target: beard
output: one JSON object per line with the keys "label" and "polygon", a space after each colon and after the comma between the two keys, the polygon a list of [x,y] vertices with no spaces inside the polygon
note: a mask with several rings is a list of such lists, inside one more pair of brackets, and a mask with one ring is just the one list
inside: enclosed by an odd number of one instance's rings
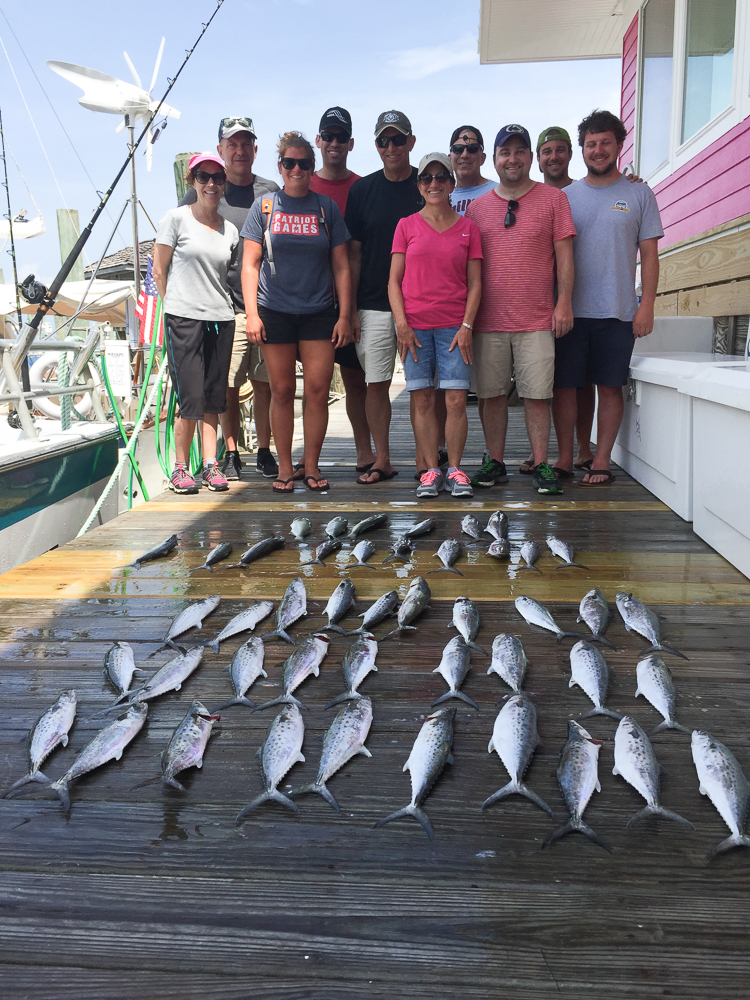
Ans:
{"label": "beard", "polygon": [[613,160],[605,166],[595,166],[591,164],[587,164],[587,168],[590,173],[596,176],[605,176],[616,169],[616,160]]}

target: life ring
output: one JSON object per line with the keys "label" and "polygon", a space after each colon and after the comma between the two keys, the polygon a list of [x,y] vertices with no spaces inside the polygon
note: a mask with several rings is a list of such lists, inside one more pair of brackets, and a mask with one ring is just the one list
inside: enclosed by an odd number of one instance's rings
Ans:
{"label": "life ring", "polygon": [[[52,383],[48,376],[50,372],[56,371],[60,354],[59,351],[44,353],[34,362],[29,371],[30,386],[32,391],[42,389],[48,389],[52,387]],[[45,416],[54,419],[61,419],[61,409],[59,403],[53,402],[52,398],[41,396],[33,400],[34,407]],[[81,394],[82,398],[74,404],[77,412],[83,417],[88,416],[93,406],[91,391],[82,389]],[[89,362],[87,365],[89,377],[93,380],[96,392],[101,387],[101,380],[95,366]],[[73,365],[74,357],[73,352],[68,352],[67,356],[69,369]]]}

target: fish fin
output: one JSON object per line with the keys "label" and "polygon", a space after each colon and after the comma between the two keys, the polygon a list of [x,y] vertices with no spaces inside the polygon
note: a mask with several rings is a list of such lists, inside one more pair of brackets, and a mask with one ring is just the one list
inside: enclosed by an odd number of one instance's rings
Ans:
{"label": "fish fin", "polygon": [[487,798],[482,804],[481,808],[483,810],[493,803],[514,794],[522,795],[537,805],[553,819],[553,813],[550,807],[542,798],[521,782],[511,781],[492,795]]}
{"label": "fish fin", "polygon": [[336,624],[331,624],[323,626],[323,630],[330,630],[335,632],[345,637],[348,633],[343,628]]}
{"label": "fish fin", "polygon": [[408,816],[411,816],[419,822],[430,840],[434,840],[434,833],[430,822],[425,812],[415,805],[411,804],[401,809],[374,823],[374,829],[394,820]]}
{"label": "fish fin", "polygon": [[60,743],[63,747],[67,747],[69,740],[69,738],[67,734],[66,734],[61,737],[60,742]]}
{"label": "fish fin", "polygon": [[613,768],[612,773],[614,776],[620,775],[620,772],[616,764]]}
{"label": "fish fin", "polygon": [[260,805],[268,801],[274,801],[285,807],[296,814],[299,814],[299,808],[289,797],[284,795],[276,789],[263,792],[250,801],[240,812],[237,816],[235,822],[238,825],[245,816]]}
{"label": "fish fin", "polygon": [[69,811],[71,806],[69,793],[68,782],[62,778],[50,785],[50,786],[56,793],[65,812]]}
{"label": "fish fin", "polygon": [[627,824],[627,828],[632,827],[637,822],[650,816],[661,816],[664,818],[673,820],[694,830],[696,829],[691,822],[678,814],[659,805],[647,805],[629,819]]}
{"label": "fish fin", "polygon": [[623,715],[604,707],[596,707],[581,717],[581,719],[586,719],[595,716],[606,716],[618,720],[622,720]]}
{"label": "fish fin", "polygon": [[578,623],[582,621],[583,620],[580,614],[576,619],[576,623]]}
{"label": "fish fin", "polygon": [[20,778],[9,787],[0,797],[5,798],[9,796],[14,791],[30,783],[50,784],[51,780],[45,776],[42,772],[38,771],[34,773],[30,772]]}
{"label": "fish fin", "polygon": [[246,696],[238,696],[212,709],[210,714],[213,715],[229,707],[236,705],[244,705],[252,709],[255,709],[255,703],[251,702]]}
{"label": "fish fin", "polygon": [[601,792],[601,784],[598,778],[595,787],[596,792],[599,793]]}
{"label": "fish fin", "polygon": [[479,652],[486,656],[489,655],[486,650],[485,650],[477,644],[470,640],[467,644],[470,648]]}
{"label": "fish fin", "polygon": [[750,837],[742,834],[740,835],[733,834],[733,835],[721,842],[707,854],[707,860],[710,860],[717,855],[733,848],[743,846],[750,847]]}
{"label": "fish fin", "polygon": [[174,788],[181,792],[185,792],[185,787],[173,777],[164,777],[164,784]]}
{"label": "fish fin", "polygon": [[305,756],[300,752],[297,756],[295,762],[300,762],[304,763],[306,760]]}
{"label": "fish fin", "polygon": [[571,677],[570,681],[569,682],[569,688],[570,688],[576,685],[577,682]]}
{"label": "fish fin", "polygon": [[641,692],[639,687],[637,687],[634,697],[636,698],[640,696],[641,696],[642,692]]}
{"label": "fish fin", "polygon": [[172,689],[176,691],[182,690],[181,689],[182,685],[183,684],[179,683]]}
{"label": "fish fin", "polygon": [[372,757],[372,754],[367,747],[363,746],[361,746],[357,752],[362,755],[366,756],[367,757]]}
{"label": "fish fin", "polygon": [[494,745],[494,741],[492,737],[491,737],[489,742],[488,745],[488,753],[492,753],[495,749]]}
{"label": "fish fin", "polygon": [[453,753],[449,753],[446,758],[446,763],[452,765],[455,763],[455,760],[452,754]]}
{"label": "fish fin", "polygon": [[684,726],[674,721],[665,720],[654,728],[649,735],[652,737],[666,730],[675,730],[691,736],[691,730]]}
{"label": "fish fin", "polygon": [[672,647],[661,643],[656,643],[647,647],[641,651],[641,657],[649,653],[661,651],[669,653],[685,660],[690,660],[686,655]]}
{"label": "fish fin", "polygon": [[308,793],[314,793],[320,795],[325,801],[329,803],[338,814],[340,810],[338,802],[324,783],[314,782],[303,786],[298,789],[290,791],[289,796],[296,797]]}
{"label": "fish fin", "polygon": [[348,700],[356,700],[361,697],[357,692],[353,693],[347,690],[338,695],[324,706],[324,710]]}
{"label": "fish fin", "polygon": [[[220,644],[218,639],[214,639],[203,643],[204,648],[210,648],[214,653],[218,654],[220,650]],[[227,667],[223,669],[228,669]]]}

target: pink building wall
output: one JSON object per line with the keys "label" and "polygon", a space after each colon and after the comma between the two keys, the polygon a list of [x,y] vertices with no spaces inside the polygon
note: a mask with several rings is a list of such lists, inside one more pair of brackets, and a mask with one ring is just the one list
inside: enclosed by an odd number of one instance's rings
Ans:
{"label": "pink building wall", "polygon": [[621,118],[628,132],[628,136],[621,152],[620,165],[623,166],[632,161],[634,146],[636,90],[637,58],[638,24],[638,15],[636,15],[624,35],[623,42],[621,97]]}

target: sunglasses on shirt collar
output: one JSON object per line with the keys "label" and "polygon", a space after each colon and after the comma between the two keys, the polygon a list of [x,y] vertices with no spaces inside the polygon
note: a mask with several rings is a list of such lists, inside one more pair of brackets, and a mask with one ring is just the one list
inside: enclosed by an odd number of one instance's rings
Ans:
{"label": "sunglasses on shirt collar", "polygon": [[504,228],[512,228],[516,223],[516,216],[514,213],[519,209],[519,202],[515,200],[509,200],[508,202],[506,215],[504,221]]}
{"label": "sunglasses on shirt collar", "polygon": [[397,135],[391,136],[378,136],[375,141],[377,146],[381,149],[387,149],[388,145],[392,143],[395,147],[400,147],[405,145],[410,137],[408,134],[398,133]]}
{"label": "sunglasses on shirt collar", "polygon": [[309,171],[313,169],[314,161],[309,158],[293,158],[284,156],[286,157],[281,157],[280,161],[282,168],[288,171],[293,170],[295,166],[299,166],[302,171]]}

